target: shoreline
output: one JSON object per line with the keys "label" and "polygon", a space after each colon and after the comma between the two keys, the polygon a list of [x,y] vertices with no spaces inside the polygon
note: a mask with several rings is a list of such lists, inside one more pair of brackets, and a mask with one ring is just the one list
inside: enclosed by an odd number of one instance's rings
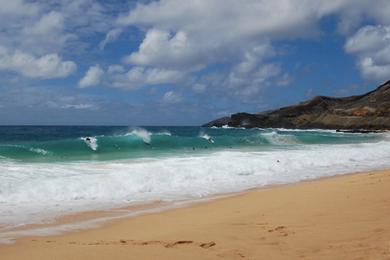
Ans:
{"label": "shoreline", "polygon": [[[106,226],[113,223],[122,221],[128,218],[132,218],[152,214],[157,214],[176,209],[191,207],[201,204],[210,203],[214,201],[242,195],[247,193],[264,190],[287,186],[299,185],[300,183],[313,182],[345,176],[390,170],[390,169],[383,169],[379,168],[368,171],[360,171],[341,173],[336,173],[333,175],[327,175],[314,178],[305,179],[294,182],[280,183],[270,184],[263,186],[232,192],[214,194],[199,198],[185,199],[174,201],[161,201],[139,202],[125,206],[109,208],[100,210],[89,210],[60,215],[52,218],[48,218],[41,223],[35,223],[12,227],[5,225],[0,227],[0,246],[15,244],[18,240],[28,237],[47,237],[59,235],[65,235],[70,233],[84,231],[84,230],[104,228]],[[8,238],[1,235],[8,234]]]}
{"label": "shoreline", "polygon": [[[35,223],[12,227],[5,225],[0,225],[0,243],[0,248],[3,246],[13,245],[19,240],[31,237],[48,237],[73,233],[93,229],[98,229],[106,226],[126,219],[153,214],[157,214],[172,210],[189,207],[239,195],[252,190],[267,188],[267,187],[252,188],[247,190],[234,192],[217,194],[199,198],[187,199],[172,201],[162,201],[140,202],[126,206],[110,208],[99,210],[93,210],[77,212],[73,212],[68,214],[64,214],[53,218],[49,218],[41,223]],[[289,184],[276,184],[276,186]],[[1,231],[6,230],[5,233]]]}
{"label": "shoreline", "polygon": [[[102,226],[89,229],[67,232],[59,235],[43,236],[29,236],[17,239],[14,245],[0,245],[0,254],[8,259],[49,259],[54,255],[59,259],[66,259],[70,256],[80,258],[108,259],[110,254],[119,250],[118,259],[136,255],[140,258],[152,259],[159,254],[159,259],[177,259],[191,256],[204,259],[215,259],[222,256],[233,259],[239,258],[240,254],[249,257],[267,256],[274,258],[292,256],[292,252],[296,246],[302,247],[299,254],[319,258],[315,250],[328,256],[352,258],[351,253],[360,252],[354,256],[368,256],[378,258],[390,257],[390,222],[386,221],[390,215],[390,196],[387,191],[390,186],[390,169],[360,173],[349,173],[342,175],[324,177],[317,179],[253,189],[233,194],[223,198],[219,198],[158,212],[154,212],[107,222]],[[340,236],[348,238],[340,248],[334,245],[330,249],[328,245],[340,240]],[[97,252],[88,251],[87,246],[94,246]],[[253,231],[258,229],[258,237],[254,237]],[[312,245],[313,240],[321,243]],[[378,250],[371,250],[375,244]],[[297,217],[297,210],[302,212]],[[308,242],[309,248],[304,247]]]}

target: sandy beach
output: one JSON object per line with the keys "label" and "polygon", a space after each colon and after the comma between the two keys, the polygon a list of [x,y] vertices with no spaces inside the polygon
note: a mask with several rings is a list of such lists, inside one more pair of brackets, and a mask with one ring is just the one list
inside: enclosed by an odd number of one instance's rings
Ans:
{"label": "sandy beach", "polygon": [[135,217],[108,224],[101,228],[74,232],[57,236],[43,237],[28,237],[17,240],[16,244],[0,246],[0,259],[161,259],[390,259],[390,170],[353,174],[250,191],[231,197],[164,212]]}

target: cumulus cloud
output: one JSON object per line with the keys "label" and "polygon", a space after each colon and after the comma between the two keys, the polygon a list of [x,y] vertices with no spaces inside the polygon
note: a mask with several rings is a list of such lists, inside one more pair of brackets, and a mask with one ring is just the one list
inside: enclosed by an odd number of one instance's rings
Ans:
{"label": "cumulus cloud", "polygon": [[[28,78],[52,78],[69,76],[77,67],[75,63],[76,55],[88,49],[99,48],[102,54],[106,46],[136,27],[142,38],[135,50],[129,41],[129,52],[125,54],[112,65],[91,66],[79,83],[79,88],[99,85],[127,90],[135,90],[144,86],[164,84],[187,89],[201,95],[208,91],[222,93],[233,98],[255,98],[257,94],[267,87],[288,85],[292,78],[278,58],[282,54],[280,45],[274,43],[299,38],[321,37],[320,23],[323,18],[331,16],[335,17],[338,29],[346,39],[345,51],[356,56],[358,66],[364,78],[377,79],[385,78],[388,73],[390,61],[389,52],[388,29],[390,25],[390,0],[377,0],[374,5],[371,0],[249,0],[245,1],[227,0],[202,0],[190,1],[174,0],[140,1],[136,4],[88,0],[62,1],[30,1],[16,0],[12,1],[0,0],[0,62],[0,70],[10,71]],[[135,7],[124,13],[120,7]],[[370,21],[373,25],[369,26],[362,26],[362,22]],[[98,34],[100,38],[89,39]],[[70,57],[63,61],[62,57]]]}
{"label": "cumulus cloud", "polygon": [[122,89],[127,90],[134,90],[146,85],[152,85],[163,84],[176,83],[184,78],[184,74],[180,71],[163,69],[153,68],[145,68],[140,66],[133,67],[126,72],[114,71],[112,69],[108,76],[109,81],[108,84],[113,87]]}
{"label": "cumulus cloud", "polygon": [[161,84],[176,83],[183,79],[185,75],[181,71],[152,68],[147,68],[140,66],[133,67],[127,70],[122,65],[110,65],[105,72],[100,66],[96,65],[91,67],[90,67],[85,75],[79,82],[79,87],[88,87],[100,84],[111,87],[126,90],[134,90],[146,85],[154,85]]}
{"label": "cumulus cloud", "polygon": [[380,25],[374,26],[364,26],[348,39],[345,45],[346,52],[357,55],[358,59],[358,66],[363,76],[368,79],[385,80],[389,78],[390,72],[390,26],[384,26]]}
{"label": "cumulus cloud", "polygon": [[[181,71],[191,78],[191,82],[186,83],[197,93],[201,93],[207,88],[223,88],[232,95],[250,96],[260,91],[270,83],[269,81],[281,74],[281,68],[279,64],[272,63],[267,59],[277,55],[272,45],[272,40],[300,37],[309,37],[315,35],[316,23],[321,17],[330,14],[343,7],[347,1],[300,1],[294,0],[264,1],[252,0],[243,2],[231,0],[184,1],[174,0],[161,0],[139,5],[127,14],[119,17],[117,23],[122,26],[135,26],[146,29],[146,34],[137,51],[131,53],[123,59],[124,63],[139,67],[149,67],[167,70]],[[211,75],[198,75],[203,69],[216,65]],[[223,64],[223,69],[218,69],[218,64]],[[290,83],[284,79],[285,84]]]}
{"label": "cumulus cloud", "polygon": [[0,0],[0,45],[7,50],[8,54],[4,55],[4,51],[1,57],[2,61],[10,61],[10,64],[2,64],[0,69],[11,71],[23,76],[35,78],[49,78],[64,77],[70,75],[76,68],[74,61],[62,61],[61,56],[70,56],[77,52],[83,52],[88,43],[84,42],[85,38],[97,33],[104,33],[110,28],[114,22],[114,15],[107,7],[95,0],[77,0],[68,2],[60,1],[30,1],[16,0],[10,1],[4,0]]}
{"label": "cumulus cloud", "polygon": [[380,24],[390,24],[390,17],[389,13],[390,7],[390,1],[384,0],[378,0],[374,1],[368,0],[348,0],[350,1],[345,1],[344,8],[342,8],[342,12],[339,18],[338,27],[339,31],[347,36],[357,30],[362,22],[367,19],[368,19],[375,23]]}
{"label": "cumulus cloud", "polygon": [[91,66],[88,70],[86,74],[79,82],[79,87],[85,88],[83,87],[95,86],[101,83],[102,77],[104,74],[104,72],[99,65],[94,65],[96,66]]}
{"label": "cumulus cloud", "polygon": [[390,27],[378,25],[379,26],[373,26],[369,25],[362,28],[356,32],[353,36],[348,39],[345,47],[348,52],[355,53],[359,53],[375,51],[379,49],[383,49],[383,48],[388,46],[390,41]]}
{"label": "cumulus cloud", "polygon": [[71,74],[76,70],[77,66],[74,62],[70,61],[64,61],[56,54],[48,54],[38,57],[36,57],[30,54],[19,51],[11,51],[4,47],[0,45],[0,70],[12,71],[20,74],[26,77],[35,78],[40,78],[44,79],[65,77]]}
{"label": "cumulus cloud", "polygon": [[[305,1],[245,1],[247,2],[213,0],[209,1],[194,1],[186,2],[174,0],[153,2],[145,5],[139,5],[127,15],[119,18],[118,23],[124,25],[146,26],[150,28],[146,33],[145,37],[138,50],[125,58],[125,62],[138,65],[175,68],[200,69],[209,64],[218,62],[237,63],[247,55],[247,50],[267,42],[270,37],[295,37],[305,35],[312,30],[316,13],[306,7]],[[323,4],[318,7],[321,14],[329,12],[330,7]]]}
{"label": "cumulus cloud", "polygon": [[161,29],[186,32],[199,35],[209,35],[211,41],[215,39],[222,39],[228,42],[243,37],[248,38],[260,35],[277,36],[299,36],[307,34],[307,28],[311,27],[317,18],[331,13],[345,5],[346,1],[339,0],[335,1],[286,0],[272,1],[265,1],[251,0],[243,2],[232,0],[183,1],[177,0],[164,0],[160,1],[156,1],[143,5],[139,5],[133,10],[118,19],[118,24],[129,25],[141,25],[155,27]]}
{"label": "cumulus cloud", "polygon": [[[41,55],[53,52],[57,52],[62,49],[66,41],[70,36],[70,34],[64,32],[64,16],[59,12],[51,10],[46,11],[44,5],[37,2],[31,3],[27,3],[23,1],[16,1],[18,4],[18,15],[16,15],[14,9],[4,8],[4,6],[0,4],[0,31],[1,29],[0,40],[1,44],[10,49],[18,49],[33,55]],[[31,8],[36,11],[27,11]]]}
{"label": "cumulus cloud", "polygon": [[[212,58],[213,54],[204,50],[202,50],[200,44],[194,45],[194,42],[188,39],[187,34],[179,31],[173,35],[168,31],[156,29],[152,29],[147,32],[143,41],[139,47],[139,51],[135,52],[124,58],[124,62],[127,63],[146,66],[150,65],[158,67],[173,68],[181,68],[185,67],[186,69],[195,68],[202,68]],[[208,59],[204,56],[208,54]]]}
{"label": "cumulus cloud", "polygon": [[363,75],[363,76],[369,79],[375,79],[379,81],[385,80],[389,80],[390,70],[390,63],[384,64],[379,64],[374,61],[375,60],[369,57],[368,57],[361,60],[360,61],[358,65]]}
{"label": "cumulus cloud", "polygon": [[[225,88],[232,89],[234,93],[243,93],[252,94],[268,85],[270,80],[276,77],[281,77],[275,80],[275,85],[288,85],[291,81],[291,76],[282,71],[281,65],[270,62],[268,58],[275,56],[278,52],[274,52],[273,42],[288,39],[314,37],[319,35],[319,23],[323,18],[333,15],[337,18],[339,32],[347,36],[359,27],[362,21],[369,19],[382,24],[390,24],[390,2],[386,0],[377,0],[374,5],[370,0],[283,0],[275,1],[251,0],[247,1],[223,0],[183,1],[177,0],[160,0],[138,5],[126,14],[120,16],[117,21],[120,28],[127,26],[135,26],[147,32],[137,51],[131,53],[123,59],[124,63],[136,66],[151,67],[184,71],[194,74],[216,64],[223,64],[223,69],[209,77],[214,81],[223,82]],[[362,75],[369,77],[378,77],[385,68],[378,63],[376,58],[369,56],[371,60],[361,59],[357,62],[362,69]],[[358,51],[346,48],[349,53],[360,56]],[[253,50],[257,48],[261,49],[262,54],[256,54]],[[193,83],[202,85],[208,83],[203,81]],[[206,78],[202,72],[201,80]],[[197,87],[191,87],[197,92]],[[365,67],[369,68],[366,72]]]}

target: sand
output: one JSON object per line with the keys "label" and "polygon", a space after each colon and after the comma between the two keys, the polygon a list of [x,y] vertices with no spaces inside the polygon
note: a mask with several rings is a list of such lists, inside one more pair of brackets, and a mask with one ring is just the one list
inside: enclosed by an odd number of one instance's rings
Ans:
{"label": "sand", "polygon": [[390,171],[373,172],[349,175],[249,191],[235,196],[168,211],[125,219],[98,228],[49,237],[30,237],[19,239],[14,245],[0,246],[0,259],[43,259],[222,259],[390,259]]}

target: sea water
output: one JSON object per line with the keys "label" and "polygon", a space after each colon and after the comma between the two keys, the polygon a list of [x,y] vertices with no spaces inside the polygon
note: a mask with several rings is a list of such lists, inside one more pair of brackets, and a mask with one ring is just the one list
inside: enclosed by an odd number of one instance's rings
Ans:
{"label": "sea water", "polygon": [[172,202],[184,200],[191,200],[268,185],[289,183],[350,172],[390,167],[390,137],[388,133],[366,134],[340,133],[329,130],[246,129],[232,128],[170,127],[121,127],[47,126],[43,127],[31,126],[15,127],[5,126],[0,128],[0,234],[13,228],[31,224],[41,223],[65,214],[91,210],[100,210],[156,201]]}

